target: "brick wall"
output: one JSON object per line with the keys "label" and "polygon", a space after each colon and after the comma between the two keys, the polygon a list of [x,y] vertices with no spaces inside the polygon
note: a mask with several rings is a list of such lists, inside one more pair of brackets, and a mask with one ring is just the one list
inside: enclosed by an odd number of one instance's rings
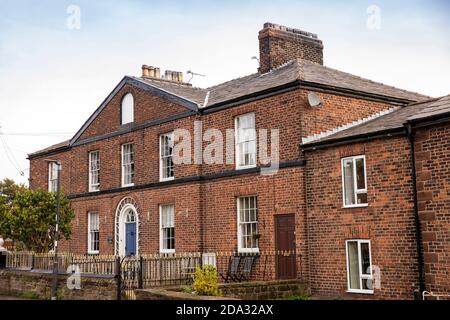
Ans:
{"label": "brick wall", "polygon": [[[307,162],[307,217],[311,289],[314,294],[332,296],[336,295],[352,297],[384,299],[412,299],[414,289],[418,288],[417,261],[413,207],[413,199],[411,179],[410,149],[406,138],[401,137],[325,149],[306,154]],[[375,289],[374,295],[363,295],[347,294],[346,248],[345,240],[364,239],[371,240],[372,264],[381,267],[381,289]],[[368,196],[368,208],[343,208],[341,162],[342,157],[365,155],[366,161]]]}
{"label": "brick wall", "polygon": [[[250,112],[255,112],[257,128],[280,129],[280,162],[299,160],[300,154],[300,139],[311,134],[321,132],[366,116],[372,113],[389,108],[389,105],[336,95],[321,93],[324,104],[320,109],[312,109],[306,105],[307,93],[301,88],[209,114],[191,116],[95,142],[75,146],[68,151],[51,156],[62,161],[62,184],[64,192],[72,196],[72,203],[76,216],[73,225],[73,239],[61,242],[61,250],[82,254],[87,252],[87,212],[100,212],[100,254],[114,254],[115,218],[118,204],[125,197],[131,197],[138,206],[140,241],[140,253],[154,253],[159,251],[159,204],[175,204],[176,252],[237,250],[237,226],[236,197],[241,196],[257,195],[261,236],[260,243],[262,250],[275,250],[274,216],[280,214],[295,214],[297,251],[299,255],[298,274],[307,274],[309,270],[304,189],[304,168],[298,167],[281,169],[275,176],[262,176],[257,173],[198,182],[152,186],[141,189],[117,191],[121,184],[121,144],[131,142],[135,143],[135,186],[159,182],[159,135],[182,127],[193,133],[194,120],[203,120],[203,130],[214,128],[221,130],[225,137],[225,129],[234,129],[234,117]],[[152,115],[163,117],[185,111],[163,103],[148,93],[133,89],[137,97],[135,119],[148,119]],[[82,137],[117,131],[119,99],[114,98],[106,108],[102,115]],[[192,177],[234,171],[235,165],[175,165],[175,178]],[[112,192],[98,194],[84,195],[88,190],[88,152],[100,150],[101,169],[100,174],[101,190]],[[31,188],[47,188],[48,170],[45,160],[46,155],[31,159]],[[267,274],[275,278],[275,266],[272,262],[267,268]],[[121,97],[132,88],[126,87],[115,97]],[[141,103],[148,98],[149,104]],[[145,112],[141,107],[145,104]]]}
{"label": "brick wall", "polygon": [[450,125],[446,124],[424,129],[419,129],[415,142],[418,200],[419,214],[421,222],[422,239],[424,255],[426,290],[437,294],[450,295],[450,179]]}
{"label": "brick wall", "polygon": [[[202,206],[204,214],[205,251],[209,252],[224,251],[232,252],[237,250],[237,197],[256,196],[258,205],[258,225],[261,236],[259,240],[260,251],[272,251],[276,249],[275,234],[275,215],[294,214],[296,228],[296,248],[297,254],[302,256],[302,260],[298,259],[297,270],[298,275],[307,273],[308,268],[304,214],[305,206],[303,195],[303,168],[281,169],[276,175],[270,176],[252,175],[241,178],[226,179],[205,183],[202,187]],[[275,277],[275,265],[269,262],[266,266],[266,276]],[[259,263],[265,263],[260,259]]]}
{"label": "brick wall", "polygon": [[122,99],[127,93],[131,93],[134,98],[134,124],[141,124],[147,121],[166,118],[166,117],[177,114],[186,112],[186,108],[175,104],[155,95],[151,95],[142,90],[130,85],[125,85],[113,98],[82,135],[81,134],[80,140],[118,130],[121,126],[121,105]]}
{"label": "brick wall", "polygon": [[313,108],[308,106],[308,91],[302,89],[297,98],[303,107],[300,114],[302,127],[302,137],[306,137],[310,135],[321,133],[333,128],[353,122],[353,121],[366,118],[378,112],[392,108],[392,106],[386,103],[348,97],[325,93],[316,92],[322,102],[322,106]]}
{"label": "brick wall", "polygon": [[176,246],[177,252],[196,252],[200,251],[199,212],[199,184],[191,184],[162,188],[155,188],[132,192],[124,192],[111,195],[107,195],[77,199],[71,201],[76,217],[73,223],[73,238],[69,241],[61,241],[61,251],[83,254],[87,253],[87,232],[88,212],[98,212],[100,216],[100,254],[114,254],[115,238],[115,220],[117,207],[122,199],[129,197],[135,201],[138,213],[139,249],[139,254],[151,254],[159,252],[159,205],[170,204],[175,205]]}
{"label": "brick wall", "polygon": [[[135,184],[139,185],[159,181],[159,135],[180,128],[187,129],[194,138],[194,121],[203,121],[203,133],[210,129],[217,129],[221,131],[225,140],[227,129],[234,129],[234,120],[236,116],[251,112],[255,113],[257,129],[280,129],[280,162],[298,160],[300,151],[299,144],[300,138],[319,133],[390,108],[388,104],[329,94],[319,93],[323,103],[322,108],[309,108],[307,101],[307,91],[300,89],[259,100],[236,107],[200,116],[191,116],[91,143],[75,146],[70,150],[51,156],[62,162],[62,189],[67,195],[88,192],[88,152],[99,150],[101,165],[100,178],[102,191],[121,187],[121,144],[133,142],[135,146]],[[192,165],[175,165],[175,174],[178,178],[223,172],[235,169],[235,164],[225,164]],[[115,132],[117,128],[108,125],[117,117],[120,100],[113,99],[102,114],[102,118],[95,121],[82,136],[89,135],[101,129],[103,133]],[[48,188],[48,164],[45,160],[48,156],[44,155],[30,160],[30,180],[32,188]],[[136,101],[136,118],[146,118],[140,114],[141,105],[145,105],[145,112],[151,114],[150,107],[157,115],[160,109],[164,109],[166,105],[155,102],[156,97],[148,93],[139,91]],[[121,96],[130,91],[127,86],[116,95]],[[142,103],[147,97],[151,102],[151,106]],[[192,142],[191,156],[194,157],[194,147]],[[203,142],[204,149],[210,142]],[[100,121],[104,121],[105,125],[99,125]],[[226,145],[222,153],[226,155]],[[267,149],[270,151],[270,141]]]}

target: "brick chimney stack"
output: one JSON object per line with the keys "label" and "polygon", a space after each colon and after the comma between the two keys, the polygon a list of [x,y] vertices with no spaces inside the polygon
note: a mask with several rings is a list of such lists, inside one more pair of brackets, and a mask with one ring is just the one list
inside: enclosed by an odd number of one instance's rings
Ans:
{"label": "brick chimney stack", "polygon": [[317,35],[297,29],[290,28],[272,23],[265,23],[263,28],[259,33],[260,59],[260,64],[259,73],[265,73],[286,63],[295,59],[299,58],[323,65],[323,42],[319,40]]}

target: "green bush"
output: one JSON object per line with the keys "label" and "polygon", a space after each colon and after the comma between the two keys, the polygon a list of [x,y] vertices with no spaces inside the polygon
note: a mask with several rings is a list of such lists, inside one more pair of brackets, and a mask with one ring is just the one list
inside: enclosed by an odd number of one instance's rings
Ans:
{"label": "green bush", "polygon": [[185,286],[183,287],[182,288],[182,292],[186,293],[190,293],[189,294],[193,292],[192,288],[189,286]]}
{"label": "green bush", "polygon": [[217,296],[221,294],[218,288],[218,274],[216,268],[207,264],[206,266],[198,267],[197,266],[196,271],[193,277],[193,283],[192,288],[196,294],[200,295],[211,296]]}
{"label": "green bush", "polygon": [[310,300],[311,296],[308,294],[303,294],[301,295],[293,295],[288,298],[288,300]]}

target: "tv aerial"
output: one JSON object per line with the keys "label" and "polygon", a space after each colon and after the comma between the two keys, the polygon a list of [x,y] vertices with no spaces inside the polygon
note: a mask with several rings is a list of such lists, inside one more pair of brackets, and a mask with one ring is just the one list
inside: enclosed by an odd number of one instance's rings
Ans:
{"label": "tv aerial", "polygon": [[201,74],[193,72],[194,71],[189,70],[188,72],[187,70],[187,74],[191,75],[191,77],[188,82],[189,84],[194,77],[195,76],[207,77],[206,76],[206,75]]}

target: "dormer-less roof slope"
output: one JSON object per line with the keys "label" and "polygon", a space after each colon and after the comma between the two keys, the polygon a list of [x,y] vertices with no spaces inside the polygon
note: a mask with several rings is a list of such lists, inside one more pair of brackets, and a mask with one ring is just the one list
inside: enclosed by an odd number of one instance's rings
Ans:
{"label": "dormer-less roof slope", "polygon": [[172,82],[150,78],[130,77],[135,80],[154,87],[159,89],[169,94],[180,97],[193,102],[198,106],[202,104],[205,99],[206,93],[205,89],[188,86],[182,83]]}
{"label": "dormer-less roof slope", "polygon": [[431,118],[436,118],[450,116],[450,95],[435,99],[431,99],[420,103],[413,103],[398,110],[375,119],[328,136],[303,144],[302,147],[306,149],[327,145],[338,142],[348,141],[362,137],[375,136],[379,134],[390,132],[404,132],[404,126],[409,123],[425,121]]}
{"label": "dormer-less roof slope", "polygon": [[[306,60],[296,59],[276,69],[264,74],[257,73],[230,81],[204,89],[186,86],[181,84],[167,82],[150,79],[135,78],[150,84],[163,90],[196,102],[200,109],[207,107],[210,108],[261,92],[283,86],[291,83],[298,82],[305,85],[317,85],[334,89],[343,89],[350,93],[368,94],[373,96],[396,99],[403,103],[421,101],[429,99],[430,97],[389,86],[375,82],[343,72]],[[209,92],[208,100],[205,98]]]}
{"label": "dormer-less roof slope", "polygon": [[44,149],[37,151],[28,155],[30,157],[36,156],[40,154],[44,154],[57,151],[64,150],[64,149],[69,147],[70,143],[70,140],[66,140],[66,141],[59,143],[53,145]]}
{"label": "dormer-less roof slope", "polygon": [[[324,66],[307,60],[296,59],[264,74],[257,73],[204,89],[185,85],[180,83],[164,81],[153,79],[126,76],[116,87],[70,141],[70,145],[74,144],[77,140],[118,91],[126,84],[135,86],[166,98],[183,106],[190,110],[197,111],[208,108],[212,108],[229,103],[235,103],[246,98],[289,85],[298,85],[308,87],[317,87],[321,89],[328,89],[375,98],[384,99],[393,102],[406,104],[412,102],[423,101],[430,98],[426,96],[378,83]],[[34,156],[51,152],[55,148],[48,148],[29,155]]]}
{"label": "dormer-less roof slope", "polygon": [[422,109],[421,111],[408,118],[408,122],[413,122],[424,121],[431,118],[440,117],[446,114],[450,114],[450,95],[448,95],[433,101],[426,103],[427,107]]}

